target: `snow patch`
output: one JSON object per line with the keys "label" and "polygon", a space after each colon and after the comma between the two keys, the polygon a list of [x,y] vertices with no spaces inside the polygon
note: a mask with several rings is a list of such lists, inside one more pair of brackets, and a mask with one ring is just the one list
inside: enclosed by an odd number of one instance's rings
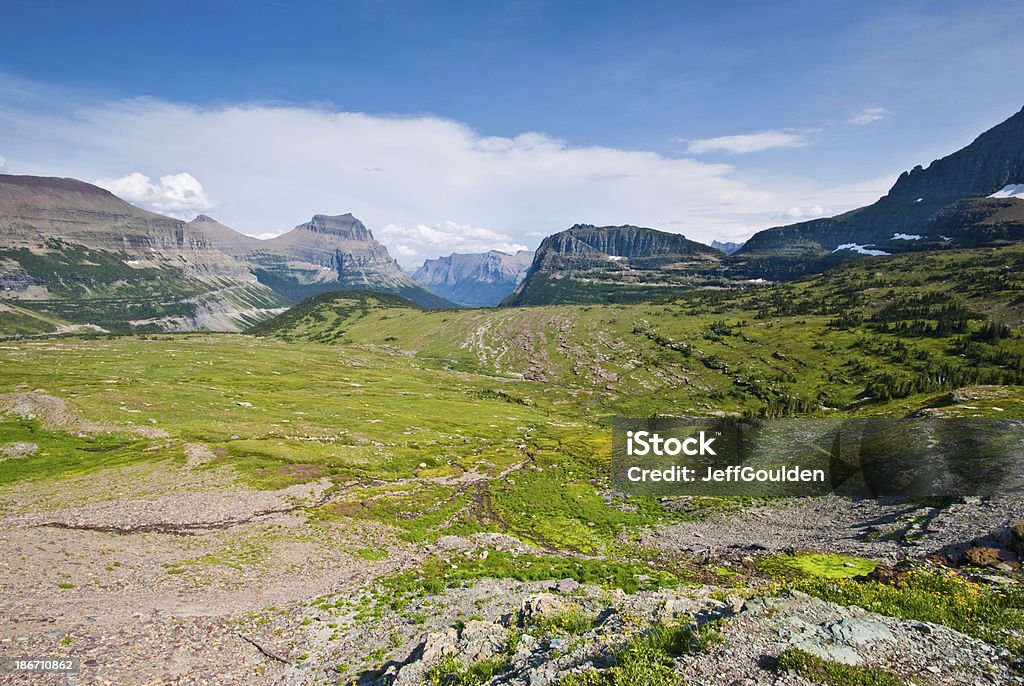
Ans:
{"label": "snow patch", "polygon": [[916,203],[919,203],[923,201],[923,197],[920,197],[915,200]]}
{"label": "snow patch", "polygon": [[994,198],[1019,198],[1024,199],[1024,184],[1010,184],[987,197]]}
{"label": "snow patch", "polygon": [[756,284],[764,284],[769,283],[769,281],[763,278],[757,278],[753,279],[748,279],[747,283]]}
{"label": "snow patch", "polygon": [[625,256],[610,255],[609,254],[608,259],[612,261],[620,261],[627,258],[623,257]]}
{"label": "snow patch", "polygon": [[947,241],[952,240],[952,237],[945,236],[940,234],[940,239],[944,241]]}
{"label": "snow patch", "polygon": [[920,240],[924,237],[922,235],[914,234],[898,233],[894,233],[894,234],[891,240]]}
{"label": "snow patch", "polygon": [[840,245],[832,251],[834,253],[843,250],[849,250],[863,255],[872,256],[880,256],[889,255],[890,253],[880,250],[874,249],[870,249],[870,245],[861,245],[854,243],[849,243]]}

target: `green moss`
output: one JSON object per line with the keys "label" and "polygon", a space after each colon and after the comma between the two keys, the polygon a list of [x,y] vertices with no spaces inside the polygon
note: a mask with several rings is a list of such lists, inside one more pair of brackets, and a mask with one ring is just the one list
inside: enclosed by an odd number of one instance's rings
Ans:
{"label": "green moss", "polygon": [[594,584],[610,588],[620,588],[628,592],[680,585],[680,578],[668,572],[653,569],[644,562],[610,559],[604,560],[536,555],[520,555],[499,551],[490,551],[485,559],[472,555],[457,555],[442,559],[435,557],[428,558],[418,568],[383,579],[379,583],[382,594],[393,601],[429,593],[436,594],[449,587],[467,584],[482,578],[507,578],[522,581],[557,580],[569,577],[581,583]]}
{"label": "green moss", "polygon": [[377,561],[385,559],[390,555],[386,548],[376,548],[364,547],[359,549],[354,554],[361,559],[369,561]]}
{"label": "green moss", "polygon": [[806,577],[828,579],[842,579],[866,575],[875,569],[879,563],[870,559],[859,557],[828,553],[811,553],[795,555],[779,555],[762,559],[758,564],[758,568],[763,572],[776,577],[791,578]]}

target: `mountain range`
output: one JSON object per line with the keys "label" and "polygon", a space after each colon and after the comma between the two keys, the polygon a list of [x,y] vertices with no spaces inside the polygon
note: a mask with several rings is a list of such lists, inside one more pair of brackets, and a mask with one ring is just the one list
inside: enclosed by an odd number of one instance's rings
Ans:
{"label": "mountain range", "polygon": [[242,330],[314,294],[337,290],[364,290],[400,296],[421,307],[613,303],[667,299],[694,288],[737,286],[767,280],[785,280],[823,271],[847,261],[906,252],[1001,246],[1024,241],[1024,108],[955,153],[903,173],[886,195],[871,205],[838,215],[760,231],[742,245],[718,243],[710,247],[675,234],[642,227],[577,225],[544,239],[536,252],[459,254],[427,261],[409,277],[360,221],[351,215],[319,215],[268,241],[246,236],[203,215],[188,223],[136,208],[97,186],[71,179],[0,175],[0,325],[0,332],[45,332],[62,325],[87,325],[118,333],[170,330]]}
{"label": "mountain range", "polygon": [[417,284],[405,274],[383,245],[376,241],[368,228],[351,213],[336,216],[314,215],[311,220],[271,239],[258,239],[243,235],[202,214],[188,224],[207,238],[213,246],[247,265],[259,281],[292,302],[326,291],[362,289],[399,295],[423,307],[432,308],[452,307],[451,303]]}
{"label": "mountain range", "polygon": [[454,253],[449,256],[426,260],[423,265],[411,273],[412,279],[437,294],[457,304],[469,307],[489,307],[496,306],[516,289],[525,277],[534,257],[534,251],[522,250],[512,255],[496,249],[482,253]]}
{"label": "mountain range", "polygon": [[0,175],[0,296],[21,315],[96,327],[115,332],[206,329],[242,330],[308,296],[322,291],[364,288],[400,295],[424,307],[449,307],[453,305],[410,280],[364,225],[349,214],[335,217],[320,215],[271,240],[260,240],[243,235],[203,215],[188,223],[137,208],[99,187],[72,179]]}

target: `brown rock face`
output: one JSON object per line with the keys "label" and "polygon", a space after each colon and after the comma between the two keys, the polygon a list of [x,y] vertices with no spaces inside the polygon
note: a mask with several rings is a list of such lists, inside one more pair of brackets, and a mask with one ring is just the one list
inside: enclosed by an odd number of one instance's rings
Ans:
{"label": "brown rock face", "polygon": [[1009,551],[993,547],[981,547],[977,546],[969,548],[963,552],[959,564],[978,567],[1002,568],[1007,567],[1016,569],[1020,566],[1016,555]]}
{"label": "brown rock face", "polygon": [[1010,544],[1014,551],[1019,556],[1024,556],[1024,520],[1012,520],[1009,522],[1010,536]]}

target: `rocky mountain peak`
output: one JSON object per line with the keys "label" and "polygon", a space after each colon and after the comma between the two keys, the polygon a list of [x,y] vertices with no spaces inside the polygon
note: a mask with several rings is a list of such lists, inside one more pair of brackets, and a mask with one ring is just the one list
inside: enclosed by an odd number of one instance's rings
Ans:
{"label": "rocky mountain peak", "polygon": [[722,253],[714,248],[689,240],[684,235],[630,225],[600,227],[587,224],[577,224],[564,231],[545,237],[522,284],[503,304],[512,305],[547,304],[566,302],[627,302],[659,297],[690,287],[701,273],[716,266]]}
{"label": "rocky mountain peak", "polygon": [[926,168],[919,165],[901,175],[885,198],[893,200],[909,198],[914,202],[950,201],[971,197],[985,197],[1010,184],[1024,183],[1024,107],[1018,113],[980,135],[968,146],[943,158],[934,161]]}
{"label": "rocky mountain peak", "polygon": [[318,214],[313,216],[311,221],[297,227],[317,234],[336,236],[344,240],[361,241],[374,241],[372,234],[361,221],[356,218],[350,213],[339,215],[328,215]]}
{"label": "rocky mountain peak", "polygon": [[600,227],[586,224],[576,224],[567,230],[545,238],[537,252],[543,257],[550,255],[631,258],[648,258],[678,254],[686,255],[717,252],[707,246],[688,240],[683,235],[630,225]]}
{"label": "rocky mountain peak", "polygon": [[767,229],[754,235],[729,261],[747,276],[787,279],[822,270],[859,255],[883,256],[900,252],[1002,244],[1024,240],[1024,201],[1013,197],[991,197],[1005,187],[1024,183],[1024,109],[978,136],[971,144],[924,167],[919,165],[902,174],[887,194],[871,205],[836,216]]}

